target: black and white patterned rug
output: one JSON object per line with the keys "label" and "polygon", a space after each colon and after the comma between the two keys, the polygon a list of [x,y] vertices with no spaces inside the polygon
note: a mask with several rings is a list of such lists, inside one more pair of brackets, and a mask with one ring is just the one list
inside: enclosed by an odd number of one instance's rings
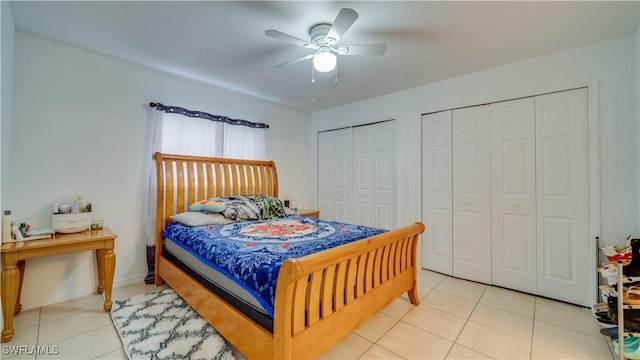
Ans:
{"label": "black and white patterned rug", "polygon": [[133,296],[129,299],[115,300],[110,314],[115,326],[122,340],[126,354],[131,359],[202,359],[231,360],[235,359],[230,348],[219,334],[170,288],[161,291]]}

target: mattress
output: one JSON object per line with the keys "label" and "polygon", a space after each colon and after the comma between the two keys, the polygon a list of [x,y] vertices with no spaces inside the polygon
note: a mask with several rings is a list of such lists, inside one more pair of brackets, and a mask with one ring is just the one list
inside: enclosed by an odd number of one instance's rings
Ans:
{"label": "mattress", "polygon": [[191,253],[178,245],[170,239],[164,239],[163,256],[187,273],[193,278],[238,310],[250,318],[269,332],[273,333],[273,319],[248,291],[229,279],[218,271],[204,263]]}

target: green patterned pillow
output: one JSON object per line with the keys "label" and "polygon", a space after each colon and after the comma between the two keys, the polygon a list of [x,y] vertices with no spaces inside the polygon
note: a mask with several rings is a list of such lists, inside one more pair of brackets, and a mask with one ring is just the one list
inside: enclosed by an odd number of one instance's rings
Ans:
{"label": "green patterned pillow", "polygon": [[272,219],[281,218],[286,216],[285,209],[280,199],[267,195],[255,195],[253,196],[248,196],[258,207],[260,211],[260,219]]}

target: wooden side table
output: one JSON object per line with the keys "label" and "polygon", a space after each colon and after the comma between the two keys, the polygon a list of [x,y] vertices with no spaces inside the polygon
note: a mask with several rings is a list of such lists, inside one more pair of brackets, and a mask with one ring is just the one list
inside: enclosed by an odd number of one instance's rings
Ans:
{"label": "wooden side table", "polygon": [[14,316],[19,314],[22,308],[20,298],[25,268],[25,260],[36,258],[70,253],[91,250],[95,250],[98,273],[98,293],[105,292],[104,311],[109,312],[112,306],[111,298],[116,258],[114,251],[114,243],[117,235],[107,228],[103,229],[72,234],[57,234],[54,238],[4,243],[0,248],[3,262],[1,277],[2,285],[1,291],[2,309],[4,325],[1,335],[2,342],[7,342],[11,340],[15,332],[13,325]]}
{"label": "wooden side table", "polygon": [[319,210],[307,209],[298,209],[296,214],[305,216],[319,218],[320,214],[320,212]]}

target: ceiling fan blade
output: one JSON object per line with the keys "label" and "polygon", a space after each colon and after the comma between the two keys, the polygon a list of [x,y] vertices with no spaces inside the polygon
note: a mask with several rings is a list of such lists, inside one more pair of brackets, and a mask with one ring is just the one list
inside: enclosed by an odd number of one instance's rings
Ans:
{"label": "ceiling fan blade", "polygon": [[288,62],[275,66],[275,68],[282,68],[289,65],[296,63],[313,58],[315,56],[315,52],[314,54],[310,54],[305,56]]}
{"label": "ceiling fan blade", "polygon": [[358,17],[358,13],[354,10],[349,8],[342,8],[333,23],[326,37],[328,39],[333,39],[332,45],[333,44],[337,43],[344,34],[348,30]]}
{"label": "ceiling fan blade", "polygon": [[347,45],[341,46],[337,48],[339,55],[383,55],[387,49],[387,45],[383,43],[378,44],[374,44],[352,45]]}
{"label": "ceiling fan blade", "polygon": [[313,47],[312,44],[307,41],[303,40],[276,30],[267,30],[266,32],[265,30],[265,35],[276,39],[285,41],[302,47],[311,48]]}

